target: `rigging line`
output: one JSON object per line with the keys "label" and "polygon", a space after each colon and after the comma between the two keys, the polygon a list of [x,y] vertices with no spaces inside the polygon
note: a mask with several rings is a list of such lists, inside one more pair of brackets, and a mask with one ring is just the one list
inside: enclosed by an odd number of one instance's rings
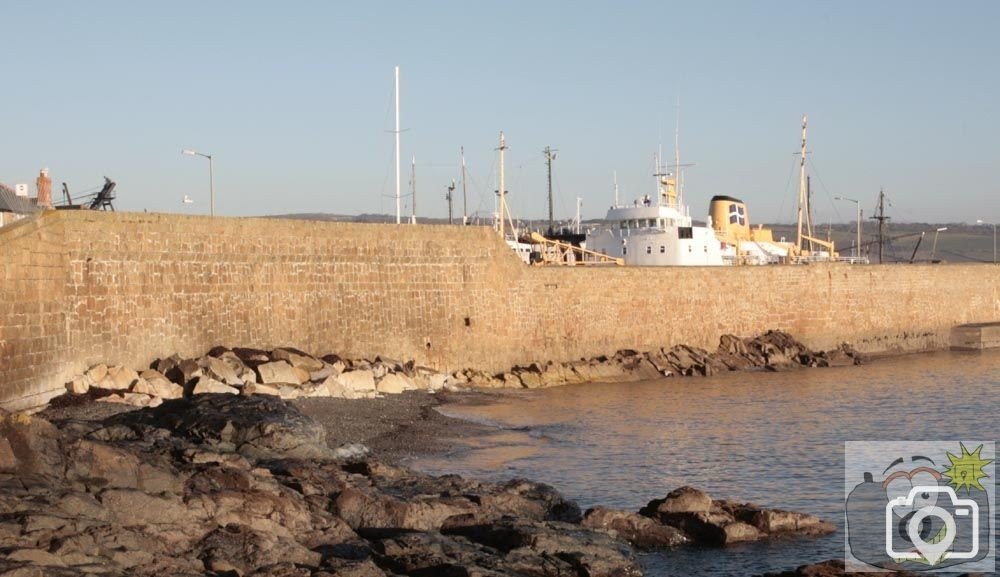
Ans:
{"label": "rigging line", "polygon": [[784,216],[784,209],[785,203],[790,194],[790,186],[797,162],[793,159],[790,168],[784,192],[781,196],[781,200],[777,217],[777,222],[781,223]]}
{"label": "rigging line", "polygon": [[820,176],[818,169],[815,165],[813,160],[807,156],[807,162],[820,185],[825,192],[830,205],[838,219],[841,218],[840,213],[833,201],[832,195]]}

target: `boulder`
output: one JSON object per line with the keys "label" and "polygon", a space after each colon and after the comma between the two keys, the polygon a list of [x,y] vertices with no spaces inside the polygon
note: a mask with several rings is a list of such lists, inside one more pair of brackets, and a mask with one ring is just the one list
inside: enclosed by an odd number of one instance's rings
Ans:
{"label": "boulder", "polygon": [[157,371],[151,370],[147,370],[140,374],[140,377],[133,386],[131,391],[135,393],[140,393],[159,397],[163,399],[174,399],[183,397],[184,387],[170,381]]}
{"label": "boulder", "polygon": [[109,368],[104,364],[98,364],[87,370],[84,375],[92,386],[93,384],[102,381],[107,374]]}
{"label": "boulder", "polygon": [[[263,384],[284,383],[289,383],[300,384],[305,381],[301,379],[301,373],[297,372],[288,362],[282,360],[260,364],[255,368],[259,377],[259,382]],[[308,375],[306,375],[306,380],[308,379]]]}
{"label": "boulder", "polygon": [[121,366],[114,366],[107,369],[106,374],[98,381],[94,382],[91,386],[95,388],[118,391],[127,390],[138,380],[139,376],[137,372],[129,368]]}
{"label": "boulder", "polygon": [[285,361],[292,366],[303,370],[309,373],[321,370],[324,366],[323,361],[296,349],[284,348],[279,348],[271,351],[271,357],[276,361]]}
{"label": "boulder", "polygon": [[220,358],[209,356],[198,359],[198,364],[202,369],[204,375],[218,381],[231,386],[242,386],[244,383],[232,366]]}
{"label": "boulder", "polygon": [[662,513],[675,513],[682,512],[707,513],[713,508],[713,499],[706,493],[693,487],[685,486],[672,491],[663,499],[655,499],[649,502],[644,508],[640,510],[640,514],[649,517],[655,517]]}
{"label": "boulder", "polygon": [[69,393],[77,395],[86,394],[90,387],[87,377],[81,376],[74,377],[70,382],[66,383],[66,388]]}
{"label": "boulder", "polygon": [[686,544],[690,542],[690,538],[682,531],[674,527],[663,525],[647,517],[638,514],[601,507],[594,507],[585,513],[582,524],[585,527],[606,532],[614,537],[628,541],[637,547],[649,549],[658,548],[668,548]]}
{"label": "boulder", "polygon": [[346,390],[353,392],[376,392],[376,386],[373,372],[369,370],[353,370],[342,373],[334,379]]}
{"label": "boulder", "polygon": [[246,395],[267,395],[281,397],[278,386],[256,383],[252,383],[244,386],[241,390],[241,394]]}
{"label": "boulder", "polygon": [[117,415],[107,420],[109,424],[139,425],[163,429],[180,438],[199,442],[210,448],[214,445],[224,449],[234,450],[249,458],[286,458],[323,459],[331,457],[324,428],[293,405],[269,395],[240,396],[236,395],[199,395],[191,398],[168,401],[156,408]]}
{"label": "boulder", "polygon": [[240,391],[236,388],[230,386],[206,376],[199,376],[196,380],[191,390],[191,395],[199,395],[219,393],[220,394],[229,394],[238,395]]}
{"label": "boulder", "polygon": [[376,390],[381,393],[388,394],[398,394],[406,391],[419,389],[411,378],[402,373],[388,373],[380,379],[376,385]]}

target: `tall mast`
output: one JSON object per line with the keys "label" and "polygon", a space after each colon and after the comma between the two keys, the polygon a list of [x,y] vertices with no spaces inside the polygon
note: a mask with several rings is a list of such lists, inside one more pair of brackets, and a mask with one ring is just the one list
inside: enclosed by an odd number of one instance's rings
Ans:
{"label": "tall mast", "polygon": [[543,151],[546,159],[548,182],[548,232],[551,236],[554,232],[553,217],[553,200],[552,177],[552,162],[556,157],[555,152],[558,151],[553,150],[547,145]]}
{"label": "tall mast", "polygon": [[675,190],[677,194],[677,200],[678,208],[683,205],[683,199],[681,173],[681,169],[679,145],[680,102],[680,98],[678,95],[677,106],[677,115],[675,129]]}
{"label": "tall mast", "polygon": [[400,120],[399,97],[399,66],[395,66],[395,73],[394,90],[395,112],[395,175],[396,223],[401,224],[401,194],[400,171]]}
{"label": "tall mast", "polygon": [[870,218],[878,221],[878,230],[877,234],[878,242],[878,251],[879,263],[883,264],[883,252],[885,241],[885,222],[891,218],[884,215],[884,190],[880,188],[879,197],[877,208],[876,215]]}
{"label": "tall mast", "polygon": [[460,148],[461,158],[461,175],[463,199],[463,225],[468,225],[467,200],[466,175],[466,164],[464,154],[464,146]]}
{"label": "tall mast", "polygon": [[448,203],[448,220],[449,224],[453,224],[453,193],[456,187],[456,183],[453,178],[451,184],[447,188],[446,199]]}
{"label": "tall mast", "polygon": [[415,155],[413,155],[411,163],[411,224],[416,224],[415,208],[416,202],[416,185],[415,162]]}
{"label": "tall mast", "polygon": [[617,180],[617,172],[615,171],[613,172],[614,188],[614,206],[616,209],[619,205],[619,190]]}
{"label": "tall mast", "polygon": [[506,210],[506,198],[504,164],[504,152],[506,149],[505,139],[502,131],[500,132],[499,159],[499,173],[498,190],[497,192],[499,199],[498,231],[503,237],[505,229],[505,225],[504,221]]}
{"label": "tall mast", "polygon": [[803,211],[806,207],[807,203],[806,182],[805,174],[806,142],[807,116],[803,114],[802,121],[801,143],[800,150],[800,173],[799,194],[797,214],[797,245],[800,255],[802,250],[802,237]]}

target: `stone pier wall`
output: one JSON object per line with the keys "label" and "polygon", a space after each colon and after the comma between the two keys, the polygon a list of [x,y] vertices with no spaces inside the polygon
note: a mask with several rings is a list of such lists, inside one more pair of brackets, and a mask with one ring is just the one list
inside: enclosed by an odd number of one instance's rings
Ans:
{"label": "stone pier wall", "polygon": [[991,265],[808,266],[719,268],[535,268],[524,266],[490,230],[478,227],[373,225],[268,219],[242,219],[77,211],[52,212],[0,229],[0,406],[14,409],[38,404],[60,391],[69,376],[101,361],[141,367],[162,355],[200,355],[213,345],[294,346],[311,352],[410,359],[445,370],[470,366],[499,371],[516,364],[540,360],[567,360],[630,348],[644,350],[681,343],[714,348],[721,334],[752,335],[771,328],[786,330],[813,347],[830,347],[846,341],[867,352],[908,351],[947,347],[952,325],[1000,319],[1000,269]]}

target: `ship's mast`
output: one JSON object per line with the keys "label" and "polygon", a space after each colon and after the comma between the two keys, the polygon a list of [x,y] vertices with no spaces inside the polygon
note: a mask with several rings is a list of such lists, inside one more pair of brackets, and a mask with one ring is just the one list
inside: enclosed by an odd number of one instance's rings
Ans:
{"label": "ship's mast", "polygon": [[617,172],[615,171],[613,172],[614,188],[614,206],[616,209],[619,205],[619,190],[617,180]]}
{"label": "ship's mast", "polygon": [[516,240],[517,234],[512,221],[507,204],[506,199],[507,192],[505,188],[505,176],[504,153],[507,148],[503,131],[500,132],[499,159],[499,180],[497,193],[499,197],[499,208],[498,231],[502,236],[505,236],[505,217],[509,222],[511,231]]}
{"label": "ship's mast", "polygon": [[552,172],[552,161],[555,159],[557,150],[553,150],[547,145],[543,151],[546,159],[547,169],[548,193],[548,232],[550,236],[554,234],[553,203]]}
{"label": "ship's mast", "polygon": [[400,171],[400,120],[399,97],[399,66],[395,66],[394,87],[395,115],[395,186],[396,214],[396,224],[401,224],[401,194]]}
{"label": "ship's mast", "polygon": [[416,183],[415,160],[415,155],[413,155],[411,162],[411,224],[416,224],[415,208],[416,202]]}
{"label": "ship's mast", "polygon": [[878,251],[879,263],[883,264],[883,252],[885,241],[885,222],[891,219],[884,214],[884,200],[885,199],[884,190],[880,188],[879,197],[876,215],[870,218],[878,221],[878,230],[877,235],[878,241]]}
{"label": "ship's mast", "polygon": [[453,193],[456,187],[456,184],[453,178],[451,184],[447,188],[446,199],[448,203],[448,220],[449,224],[453,224]]}
{"label": "ship's mast", "polygon": [[461,160],[462,194],[463,192],[463,225],[468,225],[467,200],[466,175],[466,164],[464,154],[464,146],[460,148]]}
{"label": "ship's mast", "polygon": [[[797,217],[797,246],[801,255],[803,245],[802,240],[803,238],[802,231],[804,212],[807,223],[807,236],[812,236],[811,225],[811,219],[808,215],[810,210],[808,196],[805,165],[806,161],[806,154],[807,116],[803,115],[802,120],[802,124],[800,154],[800,174],[799,193]],[[811,250],[811,241],[809,241]]]}

